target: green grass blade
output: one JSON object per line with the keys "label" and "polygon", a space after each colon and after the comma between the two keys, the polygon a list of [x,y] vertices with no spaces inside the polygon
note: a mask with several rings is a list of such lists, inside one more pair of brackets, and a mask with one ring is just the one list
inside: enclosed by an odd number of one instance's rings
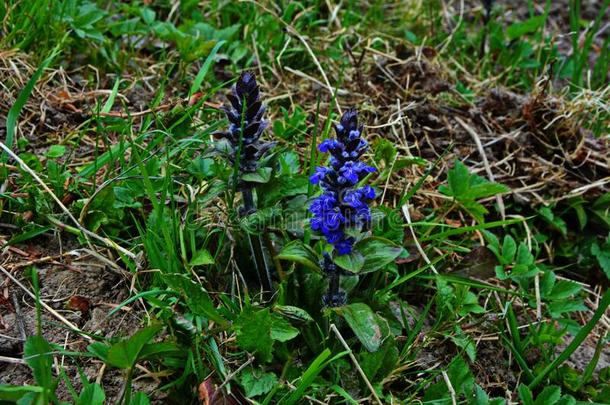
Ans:
{"label": "green grass blade", "polygon": [[[17,121],[21,111],[29,98],[34,87],[42,75],[44,71],[51,63],[60,52],[60,43],[42,63],[19,94],[14,104],[8,112],[6,124],[6,139],[5,143],[7,147],[12,149],[14,143],[16,130]],[[5,163],[8,159],[8,154],[3,151],[0,162]]]}
{"label": "green grass blade", "polygon": [[563,362],[567,360],[582,343],[586,338],[598,322],[610,304],[610,289],[607,289],[599,303],[598,307],[590,321],[583,326],[565,350],[553,361],[542,370],[529,385],[529,389],[533,389],[543,381],[550,372],[557,369]]}
{"label": "green grass blade", "polygon": [[188,99],[200,89],[202,83],[206,76],[219,49],[224,45],[226,41],[222,40],[216,43],[216,44],[207,57],[200,70],[194,80],[189,91],[188,95]]}

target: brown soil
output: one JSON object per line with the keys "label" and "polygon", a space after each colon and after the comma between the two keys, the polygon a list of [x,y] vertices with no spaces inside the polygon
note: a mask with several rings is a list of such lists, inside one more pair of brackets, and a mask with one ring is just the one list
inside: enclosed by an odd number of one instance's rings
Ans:
{"label": "brown soil", "polygon": [[[141,309],[135,304],[108,318],[108,313],[129,296],[127,279],[110,266],[91,255],[70,237],[66,238],[58,234],[39,237],[34,244],[17,246],[8,249],[2,257],[2,266],[6,269],[32,292],[31,279],[23,275],[34,266],[37,270],[40,282],[40,296],[43,301],[82,331],[106,338],[129,336],[143,325]],[[0,317],[0,355],[19,360],[23,354],[24,338],[36,333],[36,310],[33,299],[4,275],[0,275],[1,296]],[[63,357],[55,357],[62,363],[76,390],[80,390],[81,384],[77,369],[80,365],[91,382],[99,378],[109,401],[113,401],[123,385],[123,376],[120,370],[104,369],[101,361]],[[85,351],[89,342],[79,335],[69,332],[68,328],[49,312],[42,309],[42,334],[49,342],[60,345],[67,351]],[[11,384],[34,384],[30,368],[22,364],[12,364],[2,361],[0,365],[0,383]],[[134,382],[134,390],[153,391],[158,384],[149,378]],[[63,400],[72,400],[63,383],[58,388],[58,396]],[[31,261],[36,262],[31,267],[26,264]],[[157,401],[163,398],[155,393]]]}

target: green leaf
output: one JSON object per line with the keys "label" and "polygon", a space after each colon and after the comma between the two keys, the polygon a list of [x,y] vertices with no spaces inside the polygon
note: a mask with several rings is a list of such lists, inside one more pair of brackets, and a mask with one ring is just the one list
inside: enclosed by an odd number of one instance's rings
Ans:
{"label": "green leaf", "polygon": [[239,347],[256,355],[261,361],[268,362],[272,360],[273,356],[273,340],[271,335],[271,331],[274,321],[270,313],[268,308],[256,311],[250,308],[244,310],[235,322],[233,326],[237,337],[236,341]]}
{"label": "green leaf", "polygon": [[210,68],[219,49],[223,46],[226,41],[222,40],[217,42],[210,52],[195,78],[192,83],[191,87],[188,94],[189,98],[198,91]]}
{"label": "green leaf", "polygon": [[550,294],[547,295],[546,299],[556,300],[560,300],[565,299],[579,292],[583,288],[580,284],[573,282],[565,280],[561,280],[555,284]]}
{"label": "green leaf", "polygon": [[363,303],[355,303],[333,309],[344,318],[356,336],[368,351],[373,352],[379,349],[385,337],[383,329],[387,328],[387,324],[383,326],[378,316],[372,311],[370,307]]}
{"label": "green leaf", "polygon": [[359,252],[353,249],[352,252],[348,254],[335,256],[333,260],[335,264],[344,269],[354,273],[358,273],[363,268],[365,261],[364,256]]}
{"label": "green leaf", "polygon": [[203,288],[201,285],[196,283],[187,276],[182,274],[166,274],[162,276],[165,283],[173,289],[182,292],[186,303],[190,310],[196,315],[203,316],[222,325],[226,325],[226,321],[219,313],[215,307],[208,293]]}
{"label": "green leaf", "polygon": [[147,395],[143,392],[136,392],[132,397],[130,402],[128,403],[131,405],[150,405],[150,400]]}
{"label": "green leaf", "polygon": [[448,175],[448,181],[450,193],[449,195],[458,198],[462,197],[467,192],[468,188],[470,175],[466,166],[460,161],[456,160],[453,168],[449,170]]}
{"label": "green leaf", "polygon": [[[63,42],[62,40],[52,52],[41,64],[25,86],[19,94],[16,100],[8,112],[6,120],[6,138],[4,142],[7,148],[12,149],[14,141],[17,123],[20,113],[30,96],[35,85],[42,75],[45,70],[59,53],[62,48]],[[7,163],[8,155],[4,150],[0,159],[0,163]]]}
{"label": "green leaf", "polygon": [[123,369],[128,369],[133,367],[137,361],[141,350],[162,328],[162,324],[155,324],[142,329],[129,338],[112,345],[108,353],[107,361],[111,365]]}
{"label": "green leaf", "polygon": [[503,264],[512,264],[517,250],[517,246],[515,240],[509,235],[505,235],[503,242],[502,249],[502,254]]}
{"label": "green leaf", "polygon": [[247,173],[242,176],[243,181],[249,182],[262,183],[268,183],[271,177],[272,168],[268,167],[260,167],[255,172]]}
{"label": "green leaf", "polygon": [[20,404],[20,399],[24,398],[28,395],[36,395],[40,394],[44,391],[44,387],[34,386],[16,386],[4,384],[0,384],[0,401],[7,401],[11,403],[15,403]]}
{"label": "green leaf", "polygon": [[214,263],[214,259],[213,257],[207,249],[201,249],[195,253],[189,263],[190,266],[197,266],[213,264]]}
{"label": "green leaf", "polygon": [[301,264],[316,271],[320,271],[319,264],[319,259],[315,251],[309,246],[304,244],[300,241],[295,240],[287,244],[281,251],[277,257],[282,260],[293,261]]}
{"label": "green leaf", "polygon": [[57,158],[61,157],[65,154],[66,148],[65,146],[61,145],[52,145],[45,154],[47,158]]}
{"label": "green leaf", "polygon": [[375,271],[393,262],[403,252],[403,248],[395,244],[391,241],[387,239],[378,237],[369,237],[371,238],[366,238],[356,244],[355,248],[361,253],[364,258],[364,262],[362,268],[358,273],[362,274]]}
{"label": "green leaf", "polygon": [[77,401],[77,405],[103,405],[106,399],[104,391],[100,385],[96,383],[90,383],[82,390]]}
{"label": "green leaf", "polygon": [[46,389],[50,390],[54,383],[52,369],[53,355],[52,357],[53,350],[49,343],[40,335],[32,335],[26,341],[24,347],[24,358],[27,364],[32,370],[34,378],[37,384]]}
{"label": "green leaf", "polygon": [[287,405],[293,405],[299,402],[306,390],[313,382],[317,376],[326,366],[332,359],[326,362],[326,359],[331,355],[331,351],[329,349],[325,349],[311,364],[303,374],[299,383],[296,388],[284,403]]}
{"label": "green leaf", "polygon": [[561,395],[561,388],[557,386],[546,386],[543,390],[536,398],[534,404],[539,405],[556,404],[559,399],[560,399]]}
{"label": "green leaf", "polygon": [[592,244],[590,249],[592,254],[596,257],[599,265],[609,279],[610,279],[610,236],[607,242],[600,248],[599,244],[596,241]]}
{"label": "green leaf", "polygon": [[532,405],[536,404],[534,402],[533,395],[529,388],[525,385],[521,383],[518,387],[519,399],[522,401],[523,405]]}
{"label": "green leaf", "polygon": [[535,32],[545,24],[546,18],[545,14],[544,15],[536,16],[522,22],[514,23],[508,27],[506,32],[507,36],[510,41],[521,37],[526,34]]}
{"label": "green leaf", "polygon": [[87,351],[93,354],[97,357],[104,362],[107,362],[108,355],[109,349],[110,351],[110,346],[101,342],[93,342],[87,347]]}
{"label": "green leaf", "polygon": [[534,257],[531,253],[528,247],[524,242],[520,242],[519,245],[517,252],[516,260],[516,264],[520,264],[528,266],[534,264]]}
{"label": "green leaf", "polygon": [[271,328],[271,338],[277,341],[284,342],[290,340],[294,338],[299,334],[299,330],[293,327],[289,322],[282,318],[277,316],[273,316],[273,320]]}
{"label": "green leaf", "polygon": [[288,318],[301,321],[309,322],[314,320],[309,313],[303,309],[294,306],[276,305],[273,308],[273,310]]}
{"label": "green leaf", "polygon": [[243,370],[239,378],[240,383],[244,389],[246,397],[251,398],[259,395],[268,393],[278,382],[278,378],[274,373],[268,372],[264,372],[248,368]]}

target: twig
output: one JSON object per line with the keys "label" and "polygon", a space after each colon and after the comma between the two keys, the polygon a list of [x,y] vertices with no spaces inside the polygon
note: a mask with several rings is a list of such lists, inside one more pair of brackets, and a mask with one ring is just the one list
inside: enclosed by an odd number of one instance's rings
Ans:
{"label": "twig", "polygon": [[[40,303],[42,307],[43,307],[54,316],[63,323],[75,332],[80,334],[89,341],[92,341],[93,339],[87,335],[83,334],[83,332],[75,325],[69,321],[64,317],[52,308],[41,299],[40,298]],[[2,266],[0,266],[0,271],[3,273],[17,285],[27,294],[32,298],[36,300],[36,296],[30,291],[18,280],[9,272]]]}
{"label": "twig", "polygon": [[408,202],[405,203],[402,208],[403,213],[409,226],[410,231],[418,251],[424,260],[430,267],[435,274],[438,274],[438,272],[434,265],[430,260],[425,252],[421,246],[415,234],[412,224],[409,211]]}
{"label": "twig", "polygon": [[0,141],[0,147],[19,164],[21,168],[30,174],[40,185],[55,201],[64,212],[82,233],[86,237],[94,238],[103,243],[107,246],[112,248],[133,259],[135,259],[136,255],[128,250],[120,246],[111,240],[100,236],[83,227],[80,223],[65,206],[61,201],[36,173],[8,147],[4,143]]}
{"label": "twig", "polygon": [[0,356],[0,362],[15,364],[27,365],[26,361],[20,358],[16,358],[3,356]]}
{"label": "twig", "polygon": [[341,343],[348,353],[348,354],[365,383],[371,392],[374,398],[378,404],[383,404],[380,399],[377,395],[375,390],[362,369],[354,355],[351,349],[342,336],[334,324],[330,324],[330,329],[334,332]]}
{"label": "twig", "polygon": [[443,378],[446,384],[448,389],[451,396],[452,405],[457,405],[456,394],[456,393],[448,376],[445,370],[443,370],[442,373]]}
{"label": "twig", "polygon": [[254,358],[253,356],[249,356],[251,357],[243,364],[237,369],[228,375],[225,379],[221,385],[216,388],[217,391],[221,390],[224,386],[230,382],[238,373],[253,362]]}

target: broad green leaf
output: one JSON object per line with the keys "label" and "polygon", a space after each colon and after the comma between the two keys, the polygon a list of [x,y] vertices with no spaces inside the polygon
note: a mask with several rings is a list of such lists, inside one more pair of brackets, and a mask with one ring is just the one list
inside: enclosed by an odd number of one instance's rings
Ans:
{"label": "broad green leaf", "polygon": [[255,172],[249,173],[242,175],[242,180],[247,182],[264,183],[269,182],[271,175],[272,169],[269,167],[260,167]]}
{"label": "broad green leaf", "polygon": [[344,318],[355,334],[366,349],[371,352],[378,350],[385,338],[383,329],[379,319],[369,306],[363,303],[355,303],[333,309]]}
{"label": "broad green leaf", "polygon": [[130,405],[150,405],[150,400],[147,395],[143,392],[136,392],[132,397],[130,403]]}
{"label": "broad green leaf", "polygon": [[362,268],[358,273],[362,274],[375,271],[394,261],[403,251],[401,247],[395,244],[390,240],[378,237],[368,237],[357,243],[356,248],[362,255],[364,258],[364,262]]}
{"label": "broad green leaf", "polygon": [[319,264],[319,259],[315,251],[309,246],[304,244],[300,241],[295,240],[286,245],[281,251],[277,257],[282,260],[293,261],[301,264],[316,271],[320,271]]}
{"label": "broad green leaf", "polygon": [[534,404],[539,405],[556,404],[559,399],[560,399],[561,395],[561,388],[557,386],[546,386],[543,390],[536,398]]}
{"label": "broad green leaf", "polygon": [[361,253],[356,250],[352,250],[352,252],[348,254],[335,256],[333,260],[335,264],[344,269],[351,272],[355,273],[359,273],[363,267],[365,262],[365,258]]}
{"label": "broad green leaf", "polygon": [[526,34],[535,32],[545,24],[546,19],[546,15],[539,15],[524,21],[511,24],[507,29],[506,33],[509,40],[511,41],[515,39],[519,38]]}
{"label": "broad green leaf", "polygon": [[7,401],[11,403],[15,403],[19,404],[19,400],[27,395],[33,394],[37,396],[43,392],[45,388],[38,386],[28,386],[30,385],[19,386],[3,384],[0,384],[0,401]]}
{"label": "broad green leaf", "polygon": [[133,367],[137,361],[141,350],[162,328],[162,324],[155,324],[140,330],[132,336],[113,345],[108,352],[107,362],[111,365],[123,369],[128,369]]}
{"label": "broad green leaf", "polygon": [[61,157],[65,154],[66,148],[65,146],[61,145],[52,145],[45,154],[47,158],[57,158]]}
{"label": "broad green leaf", "polygon": [[190,266],[197,266],[213,264],[214,263],[214,259],[213,257],[207,249],[201,249],[195,253],[189,263]]}
{"label": "broad green leaf", "polygon": [[268,362],[272,360],[273,356],[273,340],[271,334],[274,319],[272,317],[268,308],[256,311],[250,308],[244,310],[234,323],[233,327],[237,336],[236,340],[239,347],[256,355],[261,361]]}
{"label": "broad green leaf", "polygon": [[239,381],[245,392],[246,397],[251,398],[259,395],[268,393],[278,382],[278,378],[274,373],[268,372],[264,372],[260,370],[255,370],[247,367],[240,375]]}
{"label": "broad green leaf", "polygon": [[462,196],[467,192],[469,184],[469,179],[470,175],[466,166],[460,161],[456,160],[453,168],[449,170],[448,175],[448,179],[449,189],[450,193],[448,195],[458,198]]}
{"label": "broad green leaf", "polygon": [[534,402],[533,395],[529,388],[525,385],[521,383],[518,387],[519,399],[522,401],[523,405],[532,405],[536,404]]}
{"label": "broad green leaf", "polygon": [[24,347],[24,358],[29,367],[32,369],[34,379],[38,385],[48,390],[53,386],[54,382],[53,374],[52,370],[53,356],[52,357],[53,350],[49,343],[40,335],[32,335],[26,341]]}
{"label": "broad green leaf", "polygon": [[271,338],[277,341],[284,342],[290,340],[294,338],[299,334],[299,330],[293,327],[289,322],[282,318],[274,315],[272,324],[271,329]]}
{"label": "broad green leaf", "polygon": [[565,299],[579,292],[583,288],[580,284],[573,282],[565,280],[561,280],[556,283],[551,292],[546,298],[554,300],[560,300]]}
{"label": "broad green leaf", "polygon": [[503,264],[512,264],[514,260],[517,249],[517,245],[514,239],[509,235],[505,235],[503,242],[502,249],[502,254]]}
{"label": "broad green leaf", "polygon": [[516,260],[516,264],[520,264],[528,266],[534,264],[534,257],[527,246],[524,242],[520,242],[519,245],[517,252]]}
{"label": "broad green leaf", "polygon": [[110,351],[110,346],[101,342],[94,342],[87,346],[87,351],[93,354],[97,357],[104,362],[107,362],[108,355],[109,349]]}
{"label": "broad green leaf", "polygon": [[86,386],[81,392],[77,401],[77,405],[103,405],[106,399],[104,391],[100,385],[96,383],[91,383]]}

